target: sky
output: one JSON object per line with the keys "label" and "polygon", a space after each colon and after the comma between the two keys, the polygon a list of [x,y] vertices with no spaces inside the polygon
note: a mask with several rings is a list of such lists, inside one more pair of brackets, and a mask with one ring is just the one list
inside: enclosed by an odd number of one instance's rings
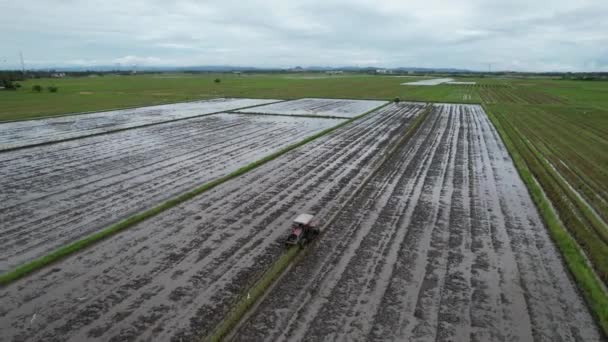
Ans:
{"label": "sky", "polygon": [[59,0],[0,0],[0,69],[19,68],[19,52],[23,53],[26,68],[113,65],[122,67],[223,65],[265,67],[326,66],[463,68],[471,70],[556,71],[608,71],[608,0],[471,0],[449,1],[427,0],[249,0],[243,1],[221,0],[131,0],[127,1]]}

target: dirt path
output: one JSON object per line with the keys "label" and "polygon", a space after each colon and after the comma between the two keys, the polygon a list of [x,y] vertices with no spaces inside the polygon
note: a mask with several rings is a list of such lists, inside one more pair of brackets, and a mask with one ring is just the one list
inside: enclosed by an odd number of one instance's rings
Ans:
{"label": "dirt path", "polygon": [[307,257],[297,264],[282,278],[235,335],[234,340],[296,341],[300,340],[361,341],[599,341],[601,335],[543,226],[528,193],[499,137],[480,106],[438,105],[415,137],[398,150],[353,200],[340,212],[336,221],[308,252]]}
{"label": "dirt path", "polygon": [[247,99],[240,99],[236,98],[228,99],[222,99],[209,100],[152,106],[65,116],[45,119],[0,123],[0,151],[11,148],[20,147],[72,138],[81,137],[121,129],[136,127],[144,125],[178,119],[182,119],[199,115],[231,110],[250,106],[266,104],[281,100]]}
{"label": "dirt path", "polygon": [[41,271],[18,281],[0,290],[0,339],[8,341],[39,340],[49,341],[118,340],[190,340],[199,335],[208,334],[220,321],[236,298],[284,251],[282,242],[294,216],[301,212],[314,212],[323,220],[340,209],[344,201],[371,171],[392,142],[397,140],[424,105],[401,104],[386,107],[299,148],[185,203]]}
{"label": "dirt path", "polygon": [[43,255],[51,250],[89,234],[192,188],[224,175],[315,133],[338,124],[343,120],[326,119],[255,116],[240,114],[216,114],[211,116],[153,126],[44,146],[0,153],[0,221],[2,225],[0,229],[0,272]]}

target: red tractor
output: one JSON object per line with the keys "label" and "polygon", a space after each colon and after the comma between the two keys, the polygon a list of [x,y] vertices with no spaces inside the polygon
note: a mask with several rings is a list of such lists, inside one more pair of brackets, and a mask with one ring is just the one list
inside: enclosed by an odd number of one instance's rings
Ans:
{"label": "red tractor", "polygon": [[309,242],[319,235],[320,231],[317,224],[314,220],[314,216],[310,214],[299,214],[294,220],[292,225],[290,234],[285,242],[286,246],[296,245],[300,245],[302,246]]}

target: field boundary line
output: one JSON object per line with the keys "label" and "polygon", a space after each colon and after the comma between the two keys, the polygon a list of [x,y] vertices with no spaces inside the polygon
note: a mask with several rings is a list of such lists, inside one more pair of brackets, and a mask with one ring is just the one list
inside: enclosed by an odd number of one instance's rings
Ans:
{"label": "field boundary line", "polygon": [[331,225],[350,201],[363,189],[375,174],[379,171],[381,167],[394,153],[397,149],[408,141],[417,132],[419,128],[426,120],[433,106],[432,104],[428,104],[416,118],[415,118],[411,125],[407,127],[404,135],[393,144],[366,178],[362,181],[360,185],[347,199],[343,201],[343,205],[322,225],[321,234],[305,248],[301,248],[298,246],[290,248],[279,257],[266,271],[262,272],[259,278],[253,282],[251,286],[239,296],[226,316],[208,336],[201,336],[200,341],[221,341],[235,331],[235,328],[242,324],[242,319],[247,316],[250,309],[254,308],[260,303],[262,298],[267,294],[267,290],[273,287],[276,280],[280,279],[291,266],[298,260],[311,250],[309,248],[321,239],[327,227]]}
{"label": "field boundary line", "polygon": [[531,197],[551,237],[568,269],[597,323],[604,336],[608,336],[608,298],[596,273],[588,263],[586,257],[578,244],[570,234],[559,218],[550,201],[545,194],[540,184],[535,180],[534,176],[516,147],[511,137],[499,120],[493,113],[483,106],[486,113],[501,137],[522,180],[526,186]]}
{"label": "field boundary line", "polygon": [[202,184],[189,191],[183,193],[143,211],[128,217],[81,239],[74,241],[55,250],[50,253],[18,266],[10,271],[0,274],[0,287],[15,281],[79,251],[147,219],[157,215],[164,211],[174,207],[191,199],[225,182],[242,175],[249,171],[277,158],[286,153],[338,129],[364,116],[390,104],[389,102],[360,115],[323,130],[300,141],[289,145],[280,150],[248,164],[223,176],[208,182]]}
{"label": "field boundary line", "polygon": [[[229,111],[218,111],[216,112],[201,114],[183,118],[178,118],[165,121],[149,123],[131,127],[118,128],[113,130],[72,137],[26,145],[4,148],[0,147],[0,153],[14,151],[29,148],[44,146],[52,144],[73,141],[86,138],[121,132],[129,130],[148,127],[152,126],[198,118],[225,113],[230,115]],[[270,103],[247,106],[234,109],[232,110],[240,110],[270,104],[284,102],[283,100]],[[30,120],[21,120],[25,122]],[[136,108],[144,108],[142,107],[133,107]],[[189,102],[195,102],[194,100]],[[148,105],[143,107],[149,107]]]}

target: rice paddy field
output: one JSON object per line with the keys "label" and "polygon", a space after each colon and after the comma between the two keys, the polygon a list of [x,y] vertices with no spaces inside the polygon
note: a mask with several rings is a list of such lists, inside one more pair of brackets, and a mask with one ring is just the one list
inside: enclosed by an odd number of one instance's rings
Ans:
{"label": "rice paddy field", "polygon": [[[0,91],[0,133],[0,341],[51,340],[163,340],[186,341],[214,340],[485,341],[606,341],[608,327],[608,82],[529,78],[452,77],[450,82],[433,81],[433,77],[303,74],[158,74],[27,80],[19,91]],[[305,247],[285,248],[284,243],[292,218],[303,211],[315,214],[323,233]],[[59,86],[59,93],[35,93],[28,90],[34,84]]]}

